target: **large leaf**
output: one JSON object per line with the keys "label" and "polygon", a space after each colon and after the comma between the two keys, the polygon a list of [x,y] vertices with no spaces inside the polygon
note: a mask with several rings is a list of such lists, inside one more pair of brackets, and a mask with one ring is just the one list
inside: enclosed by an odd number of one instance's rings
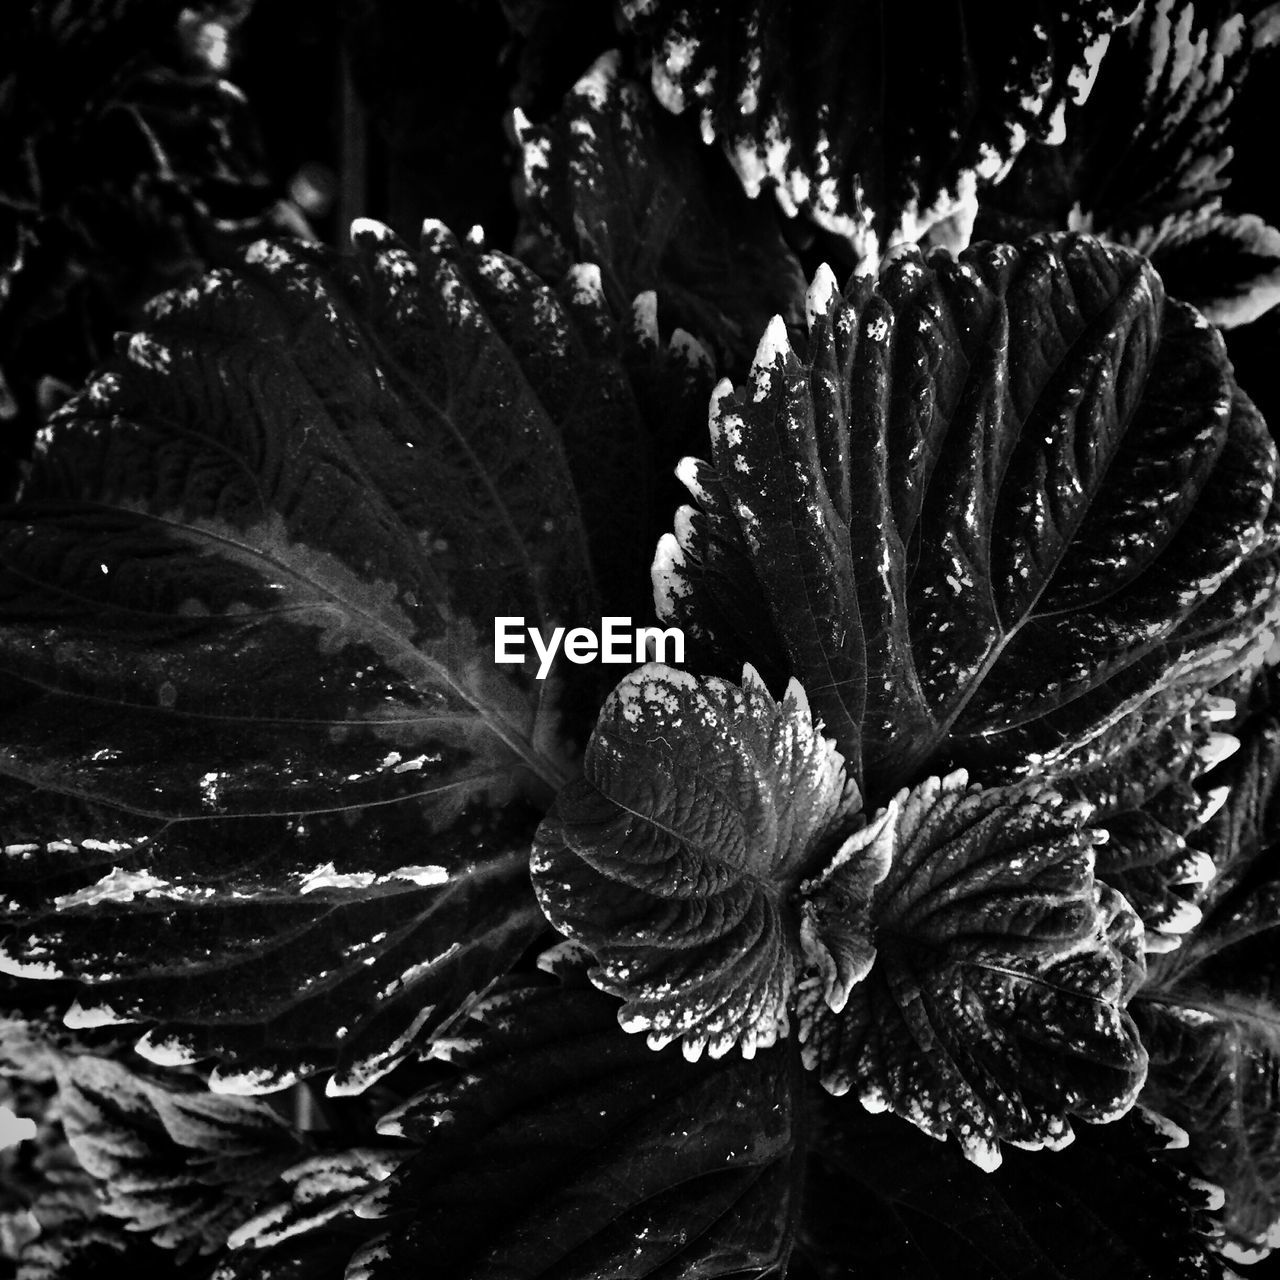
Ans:
{"label": "large leaf", "polygon": [[785,1273],[799,1196],[797,1180],[802,1153],[798,1063],[784,1045],[755,1056],[687,1064],[673,1046],[659,1053],[618,1031],[616,1002],[584,986],[523,987],[494,995],[475,1009],[442,1049],[454,1068],[383,1121],[380,1129],[413,1142],[418,1148],[360,1208],[361,1215],[387,1218],[385,1234],[362,1249],[346,1274],[353,1280],[373,1280],[427,1269],[440,1277],[598,1277],[772,1275]]}
{"label": "large leaf", "polygon": [[1278,782],[1280,778],[1280,721],[1275,708],[1275,671],[1259,679],[1253,706],[1234,729],[1244,745],[1234,758],[1214,772],[1220,784],[1218,811],[1199,838],[1214,863],[1215,874],[1200,905],[1204,919],[1179,950],[1158,958],[1134,1008],[1151,1053],[1151,1075],[1145,1097],[1191,1133],[1191,1154],[1205,1174],[1225,1185],[1227,1227],[1234,1245],[1248,1256],[1280,1241],[1280,987],[1276,958],[1280,924],[1280,863],[1277,859]]}
{"label": "large leaf", "polygon": [[1036,789],[980,790],[959,773],[899,794],[892,818],[895,846],[891,864],[872,901],[877,962],[840,1009],[832,1009],[820,978],[800,987],[799,1020],[805,1060],[832,1093],[854,1092],[870,1111],[893,1110],[937,1138],[954,1132],[965,1155],[987,1169],[1000,1165],[1000,1139],[1031,1148],[1064,1146],[1073,1137],[1069,1115],[1096,1122],[1115,1119],[1131,1106],[1146,1072],[1146,1055],[1124,1007],[1144,975],[1141,926],[1122,898],[1094,879],[1094,849],[1102,833],[1081,824],[1089,815],[1050,792]]}
{"label": "large leaf", "polygon": [[[5,772],[18,781],[6,793],[4,886],[11,900],[7,967],[25,976],[64,974],[92,986],[72,1016],[79,1022],[158,1022],[146,1050],[160,1060],[222,1059],[217,1088],[277,1088],[307,1071],[338,1068],[331,1089],[354,1090],[398,1061],[414,1028],[438,1024],[512,962],[543,927],[521,863],[537,814],[521,797],[543,798],[566,775],[556,685],[492,661],[493,617],[522,612],[533,626],[589,622],[595,609],[586,525],[643,532],[595,495],[584,518],[572,482],[590,469],[603,421],[639,422],[616,333],[585,268],[567,281],[565,301],[503,255],[464,249],[435,224],[414,254],[377,226],[363,225],[351,260],[311,246],[260,244],[237,274],[221,273],[156,304],[152,323],[50,428],[20,504],[0,512],[0,660]],[[662,354],[650,347],[630,367],[661,371]]]}
{"label": "large leaf", "polygon": [[[785,1034],[803,950],[824,957],[833,988],[844,992],[871,964],[870,925],[856,914],[887,867],[887,852],[876,859],[875,823],[835,849],[861,799],[846,781],[841,758],[813,725],[804,691],[793,681],[779,705],[749,666],[739,687],[719,679],[701,680],[672,668],[650,663],[624,680],[607,701],[587,751],[582,779],[564,788],[537,834],[532,863],[534,883],[542,908],[556,928],[587,947],[598,961],[590,976],[600,989],[625,998],[619,1016],[626,1031],[645,1031],[655,1049],[679,1038],[687,1057],[722,1056],[737,1044],[748,1057]],[[817,870],[833,856],[863,873],[861,892],[846,890],[830,923],[814,911],[803,934],[794,898],[806,873]]]}
{"label": "large leaf", "polygon": [[5,675],[5,773],[161,817],[297,812],[422,795],[443,821],[473,798],[504,799],[533,776],[555,782],[551,716],[541,689],[493,666],[490,630],[495,613],[524,612],[532,626],[575,620],[590,608],[590,568],[558,432],[454,264],[451,236],[432,228],[419,256],[370,229],[363,258],[345,262],[308,247],[262,244],[250,252],[241,276],[218,275],[156,304],[153,327],[129,340],[123,358],[59,416],[18,506],[3,513],[0,659]]}
{"label": "large leaf", "polygon": [[515,121],[523,157],[523,202],[531,233],[521,252],[546,274],[560,275],[573,260],[600,263],[606,295],[617,310],[644,290],[656,290],[660,317],[699,336],[732,368],[747,366],[756,336],[772,314],[780,313],[797,325],[801,321],[805,282],[798,262],[781,235],[776,211],[748,200],[722,159],[706,153],[684,122],[671,121],[641,86],[620,75],[618,53],[602,56],[568,95],[559,113],[545,125],[535,125],[517,111]]}
{"label": "large leaf", "polygon": [[902,256],[875,280],[855,277],[842,298],[827,271],[811,287],[809,341],[795,354],[776,322],[765,332],[748,385],[718,388],[712,408],[712,463],[687,462],[682,472],[699,505],[682,510],[654,560],[655,593],[662,616],[686,628],[705,662],[724,672],[749,659],[771,680],[798,676],[851,771],[873,803],[931,770],[959,763],[986,780],[1059,770],[1168,699],[1177,704],[1262,656],[1277,613],[1275,539],[1267,523],[1275,488],[1276,452],[1263,423],[1233,382],[1221,339],[1193,310],[1165,299],[1159,280],[1139,256],[1081,236],[1035,239],[1020,249],[981,245],[959,258]]}
{"label": "large leaf", "polygon": [[1113,38],[1087,101],[1066,107],[1064,141],[1052,147],[1033,142],[1018,158],[1007,178],[987,194],[977,220],[978,234],[1004,240],[1043,230],[1087,229],[1149,254],[1173,296],[1195,304],[1213,322],[1224,326],[1248,323],[1280,301],[1280,234],[1257,216],[1235,212],[1242,206],[1230,198],[1231,127],[1241,125],[1241,99],[1247,81],[1258,65],[1262,17],[1250,19],[1239,0],[1145,0],[1134,19]]}
{"label": "large leaf", "polygon": [[653,91],[672,112],[697,111],[707,141],[720,140],[751,195],[769,185],[787,211],[805,210],[814,220],[852,239],[858,251],[874,263],[877,252],[903,240],[913,242],[937,223],[955,220],[954,236],[964,248],[973,219],[976,179],[993,177],[1018,151],[1028,136],[1055,132],[1065,103],[1084,92],[1108,34],[1132,7],[1093,0],[1022,5],[1015,15],[970,2],[930,11],[926,20],[911,6],[754,0],[727,23],[720,5],[709,0],[625,0],[622,7],[651,55]]}
{"label": "large leaf", "polygon": [[828,1106],[807,1184],[807,1213],[798,1253],[812,1259],[820,1274],[850,1274],[868,1280],[1217,1280],[1226,1273],[1212,1251],[1219,1233],[1208,1211],[1213,1195],[1173,1163],[1165,1150],[1186,1142],[1186,1135],[1139,1107],[1109,1126],[1081,1126],[1071,1147],[1053,1153],[1009,1151],[1000,1170],[987,1174],[965,1161],[953,1143],[941,1147],[889,1115],[872,1115],[835,1103]]}

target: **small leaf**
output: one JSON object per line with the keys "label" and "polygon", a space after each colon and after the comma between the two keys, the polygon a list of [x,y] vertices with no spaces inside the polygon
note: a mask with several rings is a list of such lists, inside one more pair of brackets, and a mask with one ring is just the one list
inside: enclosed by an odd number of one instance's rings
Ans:
{"label": "small leaf", "polygon": [[[538,900],[556,929],[586,946],[598,961],[590,976],[597,986],[625,1000],[618,1016],[627,1031],[646,1031],[654,1048],[680,1038],[687,1057],[722,1056],[738,1043],[747,1057],[785,1035],[802,950],[798,919],[788,900],[804,874],[836,850],[841,823],[858,810],[859,796],[846,782],[841,757],[813,725],[804,691],[793,681],[778,704],[749,666],[739,687],[717,678],[706,680],[651,663],[623,680],[604,707],[584,761],[584,778],[564,788],[535,838],[532,868]],[[852,984],[847,947],[827,942],[822,914],[806,916],[805,950],[826,956],[832,989]],[[855,870],[868,861],[855,836],[843,856]],[[827,892],[851,891],[843,880]]]}
{"label": "small leaf", "polygon": [[869,1111],[893,1110],[937,1138],[953,1132],[968,1158],[988,1169],[999,1165],[1001,1140],[1029,1147],[1061,1147],[1071,1140],[1070,1115],[1097,1122],[1114,1119],[1130,1108],[1146,1073],[1146,1056],[1125,1006],[1144,974],[1141,926],[1120,897],[1095,880],[1093,850],[1102,835],[1082,824],[1084,815],[1047,790],[969,790],[963,772],[899,793],[895,818],[896,853],[871,905],[878,956],[866,980],[853,988],[842,1010],[832,1012],[819,978],[801,986],[798,1014],[805,1061],[831,1093],[855,1092]]}
{"label": "small leaf", "polygon": [[658,1053],[618,1031],[616,1003],[587,987],[524,987],[495,994],[471,1011],[452,1044],[441,1046],[453,1069],[384,1120],[380,1128],[417,1144],[415,1152],[360,1209],[362,1215],[387,1219],[385,1234],[360,1250],[346,1274],[354,1280],[368,1280],[423,1271],[459,1278],[555,1275],[574,1280],[610,1275],[625,1280],[672,1274],[705,1277],[784,1274],[798,1205],[797,1175],[801,1158],[798,1063],[787,1050],[689,1065],[671,1048]]}
{"label": "small leaf", "polygon": [[770,185],[785,211],[803,210],[821,225],[851,238],[858,253],[875,265],[878,253],[954,219],[957,249],[966,247],[975,209],[976,180],[994,177],[1028,138],[1056,131],[1066,101],[1087,91],[1089,74],[1110,32],[1132,7],[1089,0],[1021,6],[1015,15],[965,3],[931,13],[927,22],[911,6],[757,0],[741,9],[731,30],[712,0],[626,0],[621,7],[650,54],[653,92],[669,110],[698,112],[705,141],[720,140],[750,195]]}
{"label": "small leaf", "polygon": [[1008,177],[989,193],[978,216],[978,234],[1012,241],[1032,232],[1084,229],[1150,255],[1171,295],[1195,305],[1214,323],[1224,327],[1249,324],[1280,300],[1280,234],[1255,215],[1224,212],[1222,205],[1231,184],[1232,132],[1247,123],[1241,110],[1246,88],[1263,75],[1258,24],[1237,3],[1207,4],[1194,0],[1144,0],[1133,20],[1116,33],[1098,70],[1093,91],[1084,103],[1066,108],[1064,142],[1054,147],[1032,142],[1020,155]]}
{"label": "small leaf", "polygon": [[1236,670],[1260,663],[1279,613],[1273,506],[1276,450],[1255,410],[1235,387],[1220,336],[1189,307],[1166,301],[1159,280],[1139,256],[1073,235],[974,249],[957,260],[903,254],[876,280],[855,277],[842,298],[829,271],[819,271],[811,290],[809,340],[796,353],[778,323],[766,330],[747,386],[717,388],[711,411],[711,464],[687,460],[681,472],[698,505],[682,509],[654,559],[654,588],[660,615],[686,628],[694,661],[721,672],[749,660],[771,681],[796,677],[872,803],[928,772],[960,764],[987,783],[1070,769],[1135,720],[1170,702],[1175,711]]}
{"label": "small leaf", "polygon": [[1280,232],[1253,215],[1228,215],[1214,202],[1190,214],[1173,215],[1156,226],[1140,230],[1124,240],[1149,256],[1161,274],[1170,293],[1195,305],[1210,321],[1224,328],[1251,323],[1280,302]]}

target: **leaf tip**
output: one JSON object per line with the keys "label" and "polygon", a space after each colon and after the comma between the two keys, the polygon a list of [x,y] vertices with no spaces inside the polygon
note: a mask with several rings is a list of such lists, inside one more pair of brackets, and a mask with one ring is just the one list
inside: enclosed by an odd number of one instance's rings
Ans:
{"label": "leaf tip", "polygon": [[395,244],[398,239],[389,226],[375,219],[367,217],[358,217],[352,221],[350,228],[350,240],[354,246],[359,247],[363,244],[380,245]]}
{"label": "leaf tip", "polygon": [[819,265],[807,290],[805,304],[807,329],[811,332],[818,320],[826,317],[839,293],[838,282],[830,266],[825,261]]}
{"label": "leaf tip", "polygon": [[651,568],[651,578],[655,611],[662,622],[670,621],[676,616],[678,600],[688,594],[690,590],[685,571],[686,563],[683,551],[676,534],[666,533],[659,538]]}
{"label": "leaf tip", "polygon": [[1219,1184],[1205,1179],[1192,1176],[1188,1178],[1188,1185],[1205,1195],[1206,1203],[1205,1207],[1208,1212],[1217,1212],[1224,1207],[1226,1199],[1224,1188]]}
{"label": "leaf tip", "polygon": [[632,331],[643,345],[657,347],[659,339],[657,300],[656,291],[649,289],[637,294],[632,303],[631,314]]}
{"label": "leaf tip", "polygon": [[1196,755],[1205,771],[1210,770],[1236,753],[1240,747],[1240,740],[1234,735],[1222,732],[1211,732],[1195,749]]}
{"label": "leaf tip", "polygon": [[610,91],[616,79],[620,60],[620,50],[614,49],[603,52],[573,86],[571,92],[572,96],[585,102],[594,110],[602,110],[606,105]]}
{"label": "leaf tip", "polygon": [[756,385],[755,400],[762,400],[768,395],[770,388],[770,374],[774,365],[781,360],[785,363],[786,358],[793,355],[785,323],[781,315],[775,314],[769,322],[760,340],[752,362],[751,375]]}
{"label": "leaf tip", "polygon": [[602,274],[598,264],[590,262],[576,262],[570,266],[565,275],[565,282],[571,299],[574,304],[583,307],[598,306],[604,297]]}
{"label": "leaf tip", "polygon": [[1165,1141],[1162,1150],[1183,1150],[1189,1147],[1190,1137],[1187,1131],[1161,1113],[1145,1106],[1139,1106],[1137,1110]]}

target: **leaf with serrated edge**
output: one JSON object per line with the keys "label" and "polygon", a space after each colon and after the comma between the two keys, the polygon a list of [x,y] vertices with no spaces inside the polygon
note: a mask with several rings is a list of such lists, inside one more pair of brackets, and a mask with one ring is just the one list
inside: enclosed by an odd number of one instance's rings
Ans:
{"label": "leaf with serrated edge", "polygon": [[802,878],[835,856],[825,888],[829,896],[866,901],[871,883],[884,874],[888,853],[875,842],[884,823],[840,841],[860,805],[857,790],[846,781],[841,757],[815,726],[804,691],[794,680],[777,703],[752,668],[744,668],[740,687],[718,678],[704,679],[651,663],[624,679],[606,703],[586,753],[583,779],[564,788],[536,836],[532,864],[535,891],[551,923],[595,955],[591,978],[601,989],[624,998],[619,1017],[625,1030],[646,1033],[654,1048],[679,1038],[687,1057],[721,1056],[738,1044],[747,1056],[788,1034],[790,1001],[805,957],[824,968],[835,999],[863,974],[873,952],[866,937],[856,961],[852,933],[871,927],[851,911],[838,915],[839,942],[815,908],[806,914],[803,935],[794,900]]}
{"label": "leaf with serrated edge", "polygon": [[24,978],[71,977],[85,984],[67,1019],[79,1029],[137,1023],[141,1050],[158,1064],[213,1063],[212,1086],[223,1093],[261,1093],[326,1070],[332,1094],[359,1092],[405,1057],[411,1044],[511,965],[544,928],[523,865],[539,804],[569,773],[559,708],[564,680],[492,662],[493,617],[517,612],[544,629],[594,615],[593,567],[562,438],[562,417],[581,435],[588,415],[544,368],[543,347],[580,361],[590,383],[624,381],[619,356],[580,337],[578,311],[510,258],[458,243],[440,224],[428,224],[414,252],[376,223],[357,223],[350,257],[313,245],[261,242],[239,264],[153,302],[145,327],[46,430],[20,502],[0,512],[0,722],[4,726],[6,971]]}
{"label": "leaf with serrated edge", "polygon": [[798,1214],[803,1132],[799,1111],[801,1074],[790,1044],[746,1060],[737,1055],[688,1064],[673,1046],[658,1052],[617,1030],[616,1002],[585,985],[523,986],[495,993],[472,1009],[436,1079],[387,1117],[379,1128],[420,1145],[418,1151],[365,1200],[360,1216],[383,1220],[384,1234],[357,1252],[346,1275],[372,1280],[426,1270],[464,1280],[494,1280],[503,1275],[642,1276],[669,1274],[709,1277],[784,1273]]}
{"label": "leaf with serrated edge", "polygon": [[873,802],[932,769],[961,764],[986,781],[1060,771],[1121,723],[1176,689],[1201,690],[1260,658],[1280,613],[1274,536],[1266,528],[1275,487],[1276,449],[1254,408],[1235,387],[1220,335],[1188,307],[1165,300],[1158,278],[1139,256],[1078,235],[978,247],[958,259],[903,254],[875,280],[854,278],[842,297],[828,271],[814,279],[808,342],[793,352],[780,323],[765,331],[748,384],[718,387],[711,406],[711,463],[689,462],[681,471],[698,505],[682,511],[654,557],[655,602],[663,619],[685,627],[699,660],[725,671],[745,660],[800,679],[850,770]]}
{"label": "leaf with serrated edge", "polygon": [[1071,1140],[1070,1115],[1101,1122],[1121,1115],[1132,1105],[1146,1072],[1146,1056],[1125,1006],[1142,975],[1141,926],[1122,899],[1094,880],[1094,848],[1102,836],[1084,824],[1088,816],[1046,789],[971,789],[960,772],[899,793],[894,818],[896,849],[888,874],[876,888],[870,911],[876,925],[877,962],[838,1012],[831,1010],[820,978],[809,979],[800,989],[799,1022],[805,1060],[832,1093],[854,1092],[869,1110],[893,1110],[937,1138],[953,1132],[968,1158],[988,1169],[999,1165],[1001,1141],[1029,1147],[1060,1147]]}
{"label": "leaf with serrated edge", "polygon": [[1000,14],[978,3],[961,3],[933,12],[923,24],[913,9],[823,0],[803,4],[758,0],[739,6],[732,39],[724,31],[723,12],[712,0],[625,0],[621,7],[649,53],[653,93],[670,111],[698,115],[704,140],[722,144],[749,195],[770,188],[786,213],[806,212],[818,224],[850,239],[856,253],[874,269],[879,254],[932,232],[963,249],[976,211],[977,183],[997,177],[1031,136],[1058,137],[1066,103],[1085,96],[1110,33],[1134,7],[1091,0],[1028,4]]}

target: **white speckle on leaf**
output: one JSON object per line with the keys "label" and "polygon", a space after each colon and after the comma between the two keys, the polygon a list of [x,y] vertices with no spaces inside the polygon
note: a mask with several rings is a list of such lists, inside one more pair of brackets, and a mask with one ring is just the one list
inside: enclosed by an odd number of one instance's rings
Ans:
{"label": "white speckle on leaf", "polygon": [[128,343],[128,357],[134,364],[150,372],[165,373],[169,371],[172,365],[172,354],[170,349],[145,332],[133,334]]}
{"label": "white speckle on leaf", "polygon": [[589,107],[598,112],[606,110],[611,89],[616,80],[620,54],[618,50],[612,50],[599,57],[574,85],[571,92],[573,96],[583,100]]}
{"label": "white speckle on leaf", "polygon": [[69,894],[55,897],[55,907],[60,910],[103,903],[117,903],[131,901],[136,895],[152,893],[169,887],[169,882],[153,876],[147,871],[131,871],[118,867],[114,868],[94,884]]}
{"label": "white speckle on leaf", "polygon": [[810,332],[818,320],[826,317],[839,293],[838,284],[834,273],[828,264],[823,262],[818,267],[806,292],[806,313],[807,327]]}
{"label": "white speckle on leaf", "polygon": [[78,997],[63,1014],[63,1025],[72,1030],[93,1029],[108,1026],[115,1026],[131,1022],[130,1018],[117,1012],[108,1004],[84,1005]]}
{"label": "white speckle on leaf", "polygon": [[305,894],[324,889],[337,888],[364,888],[374,883],[376,876],[371,872],[337,873],[333,861],[327,863],[301,875],[299,893]]}
{"label": "white speckle on leaf", "polygon": [[405,880],[424,886],[432,886],[447,883],[449,878],[447,869],[442,866],[431,864],[401,867],[387,873],[384,879],[391,880]]}
{"label": "white speckle on leaf", "polygon": [[397,238],[391,228],[379,221],[368,217],[358,217],[351,222],[350,233],[351,241],[355,244],[362,240],[369,240],[380,245],[396,243]]}
{"label": "white speckle on leaf", "polygon": [[134,1048],[137,1053],[146,1060],[162,1067],[181,1067],[194,1065],[200,1058],[186,1042],[175,1036],[166,1036],[157,1030],[153,1030],[141,1037],[135,1044]]}
{"label": "white speckle on leaf", "polygon": [[573,302],[580,306],[598,306],[602,301],[604,296],[601,269],[596,263],[573,263],[564,276]]}

